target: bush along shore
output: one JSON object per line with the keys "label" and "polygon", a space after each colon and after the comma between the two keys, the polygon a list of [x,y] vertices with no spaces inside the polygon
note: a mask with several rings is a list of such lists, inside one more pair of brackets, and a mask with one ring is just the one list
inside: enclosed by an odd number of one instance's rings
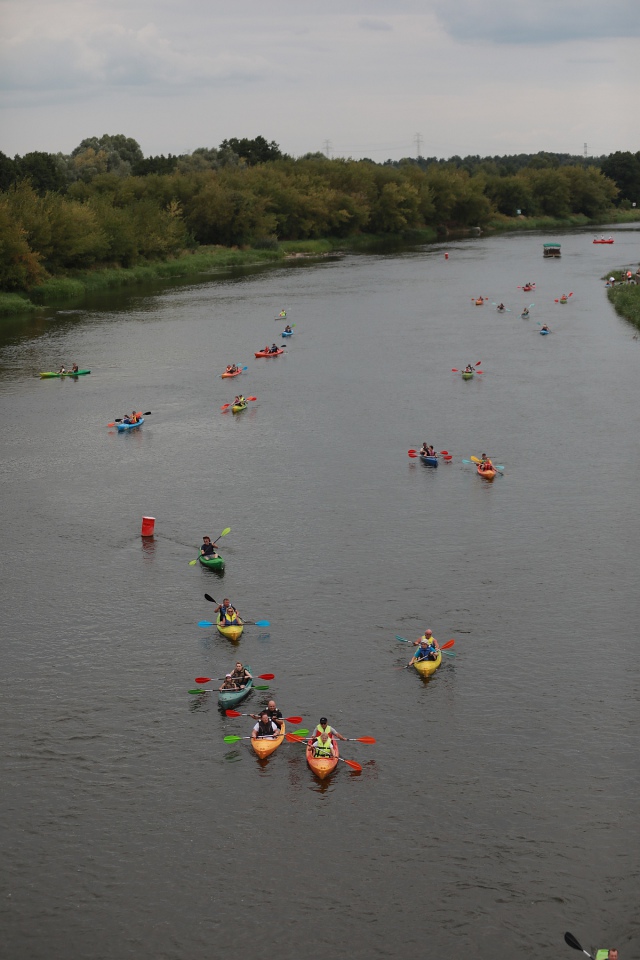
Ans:
{"label": "bush along shore", "polygon": [[612,276],[614,279],[614,284],[608,287],[607,294],[617,313],[640,330],[640,264],[636,273],[631,273],[630,269],[614,270],[603,279],[609,281]]}

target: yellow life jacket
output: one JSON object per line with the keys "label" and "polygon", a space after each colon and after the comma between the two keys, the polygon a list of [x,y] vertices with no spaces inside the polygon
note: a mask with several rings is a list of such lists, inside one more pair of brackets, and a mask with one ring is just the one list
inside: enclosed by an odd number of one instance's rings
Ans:
{"label": "yellow life jacket", "polygon": [[324,743],[318,740],[314,743],[314,756],[319,758],[324,757],[331,757],[333,753],[333,745],[330,739]]}

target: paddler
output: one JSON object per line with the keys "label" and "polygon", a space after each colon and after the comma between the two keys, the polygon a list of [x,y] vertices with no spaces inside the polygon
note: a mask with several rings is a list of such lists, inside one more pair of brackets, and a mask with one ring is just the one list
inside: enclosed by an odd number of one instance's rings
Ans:
{"label": "paddler", "polygon": [[241,662],[236,662],[234,669],[232,672],[231,677],[235,684],[240,686],[238,687],[243,690],[248,682],[254,678],[244,666]]}
{"label": "paddler", "polygon": [[325,734],[330,737],[344,741],[348,740],[340,734],[333,728],[329,725],[326,717],[321,717],[319,723],[314,732],[313,737],[316,738],[321,735]]}
{"label": "paddler", "polygon": [[219,689],[219,691],[237,690],[239,689],[236,683],[233,679],[231,673],[226,674],[225,678],[222,684]]}
{"label": "paddler", "polygon": [[208,558],[214,558],[218,557],[215,545],[208,536],[203,536],[203,542],[201,546],[200,551],[201,556]]}
{"label": "paddler", "polygon": [[483,471],[494,470],[494,468],[491,459],[487,455],[483,453],[481,457],[480,469]]}
{"label": "paddler", "polygon": [[77,362],[72,365],[72,369],[71,372],[73,373],[77,373],[79,369]]}
{"label": "paddler", "polygon": [[315,758],[328,758],[336,756],[336,750],[334,742],[331,736],[326,733],[321,733],[312,740],[313,754]]}
{"label": "paddler", "polygon": [[275,722],[270,719],[268,711],[264,710],[260,715],[258,721],[252,729],[251,736],[252,739],[260,739],[267,738],[272,739],[279,735],[279,729]]}
{"label": "paddler", "polygon": [[276,343],[274,342],[270,350],[271,353],[277,353],[279,350],[280,349]]}
{"label": "paddler", "polygon": [[285,328],[285,332],[289,333],[292,332],[292,329],[290,325],[288,323]]}
{"label": "paddler", "polygon": [[529,315],[529,309],[526,307],[525,307],[522,312],[521,316],[524,317],[528,317]]}
{"label": "paddler", "polygon": [[286,318],[286,312],[284,309],[280,311],[279,317],[282,318]]}
{"label": "paddler", "polygon": [[471,364],[467,364],[466,368],[464,372],[467,373],[471,373],[475,372],[474,369],[474,368]]}
{"label": "paddler", "polygon": [[440,649],[439,643],[433,635],[432,630],[428,628],[422,636],[417,640],[412,643],[420,648],[416,653],[413,660],[430,659],[435,660]]}
{"label": "paddler", "polygon": [[546,324],[543,324],[541,328],[542,331],[551,332],[549,328]]}
{"label": "paddler", "polygon": [[283,717],[282,712],[278,709],[275,700],[269,700],[266,708],[259,715],[249,714],[253,719],[258,720],[262,714],[266,713],[271,721],[279,727],[281,727],[283,723]]}
{"label": "paddler", "polygon": [[236,619],[236,622],[241,622],[235,610],[232,606],[228,598],[224,598],[222,603],[217,606],[214,611],[215,613],[219,613],[221,622],[223,620],[228,620],[227,615],[228,611],[233,611],[233,614]]}
{"label": "paddler", "polygon": [[64,366],[61,366],[58,372],[59,375],[64,375],[66,372],[66,370]]}

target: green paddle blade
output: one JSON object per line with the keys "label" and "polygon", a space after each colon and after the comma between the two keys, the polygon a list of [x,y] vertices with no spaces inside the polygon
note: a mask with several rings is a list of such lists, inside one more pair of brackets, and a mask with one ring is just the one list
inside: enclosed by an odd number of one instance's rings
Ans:
{"label": "green paddle blade", "polygon": [[195,558],[194,560],[189,561],[189,565],[194,565],[197,563],[198,559],[199,558]]}
{"label": "green paddle blade", "polygon": [[192,689],[187,692],[190,694],[200,694],[205,692],[209,692],[209,691],[202,689]]}
{"label": "green paddle blade", "polygon": [[292,734],[296,736],[306,736],[310,733],[308,729],[297,729],[299,730],[292,731]]}
{"label": "green paddle blade", "polygon": [[267,685],[256,686],[254,685],[253,689],[260,691],[262,691],[269,690],[269,686]]}
{"label": "green paddle blade", "polygon": [[224,742],[227,743],[234,743],[244,739],[240,736],[229,735],[224,737]]}
{"label": "green paddle blade", "polygon": [[231,527],[230,529],[229,527],[224,529],[220,536],[221,537],[228,535],[231,531]]}

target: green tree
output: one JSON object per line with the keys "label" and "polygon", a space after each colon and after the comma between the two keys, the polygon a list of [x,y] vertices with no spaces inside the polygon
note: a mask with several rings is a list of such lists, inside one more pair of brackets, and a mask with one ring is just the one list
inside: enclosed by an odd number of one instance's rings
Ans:
{"label": "green tree", "polygon": [[615,182],[619,190],[618,200],[626,200],[640,205],[640,152],[634,154],[628,151],[617,151],[602,161],[600,167],[603,174]]}
{"label": "green tree", "polygon": [[236,138],[232,138],[223,141],[220,145],[221,150],[229,149],[239,157],[246,160],[247,164],[251,166],[280,159],[282,156],[279,146],[274,140],[269,144],[263,136],[258,136],[253,139],[244,138],[240,139]]}
{"label": "green tree", "polygon": [[42,281],[47,275],[43,267],[39,255],[31,250],[26,238],[26,231],[17,221],[7,197],[0,197],[0,289],[7,291],[24,291]]}
{"label": "green tree", "polygon": [[16,158],[17,174],[19,178],[28,179],[38,193],[42,195],[48,191],[60,191],[66,187],[67,180],[59,161],[56,155],[38,151],[25,154],[22,158]]}

